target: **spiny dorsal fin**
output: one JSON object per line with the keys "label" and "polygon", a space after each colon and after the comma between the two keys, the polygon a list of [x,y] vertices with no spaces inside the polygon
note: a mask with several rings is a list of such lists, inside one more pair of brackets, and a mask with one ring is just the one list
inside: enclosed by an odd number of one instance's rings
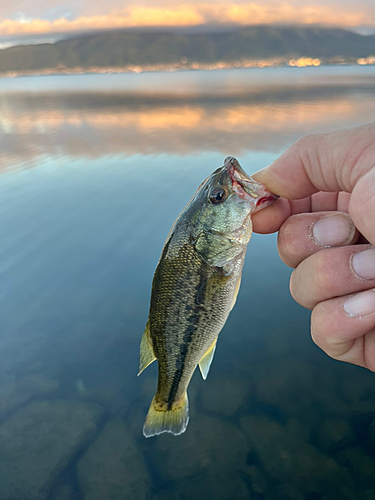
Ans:
{"label": "spiny dorsal fin", "polygon": [[205,380],[207,377],[213,358],[216,346],[216,343],[217,339],[215,339],[215,340],[211,345],[202,358],[199,363],[199,367],[202,375],[202,378]]}
{"label": "spiny dorsal fin", "polygon": [[154,353],[150,336],[149,325],[147,321],[146,327],[142,336],[140,347],[140,355],[139,370],[138,375],[140,375],[144,369],[152,363],[156,358]]}

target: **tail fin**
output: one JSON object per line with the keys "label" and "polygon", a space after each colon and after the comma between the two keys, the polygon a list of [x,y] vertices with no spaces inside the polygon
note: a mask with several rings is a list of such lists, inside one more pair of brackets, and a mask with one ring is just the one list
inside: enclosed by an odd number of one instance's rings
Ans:
{"label": "tail fin", "polygon": [[185,392],[183,397],[177,402],[173,403],[172,408],[168,409],[168,405],[165,403],[161,403],[156,400],[156,395],[152,400],[146,419],[143,429],[143,433],[145,437],[151,437],[165,432],[169,432],[175,435],[181,434],[186,430],[189,419],[188,402],[187,393]]}

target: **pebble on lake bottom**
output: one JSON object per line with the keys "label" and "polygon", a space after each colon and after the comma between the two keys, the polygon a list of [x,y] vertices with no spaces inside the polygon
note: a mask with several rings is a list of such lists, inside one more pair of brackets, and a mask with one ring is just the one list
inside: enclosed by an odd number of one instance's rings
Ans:
{"label": "pebble on lake bottom", "polygon": [[46,499],[51,488],[77,452],[93,435],[97,429],[97,425],[102,415],[102,408],[95,404],[76,401],[62,400],[51,400],[34,402],[16,413],[0,427],[0,500],[7,500],[15,498],[33,500],[42,500]]}
{"label": "pebble on lake bottom", "polygon": [[149,498],[151,481],[143,458],[137,447],[136,442],[122,420],[116,419],[107,423],[97,439],[92,443],[78,464],[77,469],[79,484],[85,500],[116,500],[120,499],[133,500],[145,500]]}

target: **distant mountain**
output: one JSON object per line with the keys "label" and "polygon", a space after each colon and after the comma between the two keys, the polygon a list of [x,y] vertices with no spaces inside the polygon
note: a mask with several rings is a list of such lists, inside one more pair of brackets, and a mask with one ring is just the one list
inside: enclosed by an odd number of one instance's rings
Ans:
{"label": "distant mountain", "polygon": [[307,57],[324,59],[341,58],[347,60],[375,55],[375,35],[367,36],[339,29],[327,29],[315,27],[293,27],[253,26],[218,32],[208,30],[206,33],[196,32],[177,32],[170,30],[138,33],[134,31],[117,31],[84,35],[52,43],[9,47],[0,51],[0,73],[9,72],[38,71],[57,69],[123,67],[133,65],[141,66],[167,64],[186,64],[199,63],[210,64],[224,61],[229,63],[244,59],[292,58]]}

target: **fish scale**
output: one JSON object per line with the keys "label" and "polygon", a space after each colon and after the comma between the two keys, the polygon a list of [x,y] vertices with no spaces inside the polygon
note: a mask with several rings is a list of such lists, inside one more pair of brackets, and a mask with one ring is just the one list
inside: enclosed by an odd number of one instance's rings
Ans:
{"label": "fish scale", "polygon": [[187,387],[198,364],[204,379],[207,376],[213,356],[218,335],[223,327],[236,299],[248,242],[251,236],[251,213],[272,203],[276,198],[265,190],[264,186],[248,177],[234,158],[230,157],[224,161],[224,166],[218,169],[200,186],[192,199],[175,222],[166,241],[153,278],[149,316],[141,342],[140,357],[140,374],[153,360],[158,359],[158,380],[157,389],[149,410],[144,427],[144,436],[149,437],[166,431],[178,435],[185,431],[188,421],[188,410]]}
{"label": "fish scale", "polygon": [[[230,279],[206,264],[194,250],[190,244],[182,244],[174,259],[161,261],[155,273],[149,318],[152,343],[155,355],[159,362],[159,371],[158,398],[170,403],[181,398],[199,361],[217,336],[226,320],[226,310],[230,304],[232,292],[234,287],[233,280],[238,276],[238,272]],[[202,287],[204,288],[203,297],[203,303],[197,303],[197,296],[202,294]],[[165,275],[174,276],[174,279],[163,280]],[[215,286],[220,289],[220,293],[212,293]],[[213,295],[206,301],[206,294]],[[166,344],[165,339],[172,339]],[[164,307],[167,302],[169,307]]]}

